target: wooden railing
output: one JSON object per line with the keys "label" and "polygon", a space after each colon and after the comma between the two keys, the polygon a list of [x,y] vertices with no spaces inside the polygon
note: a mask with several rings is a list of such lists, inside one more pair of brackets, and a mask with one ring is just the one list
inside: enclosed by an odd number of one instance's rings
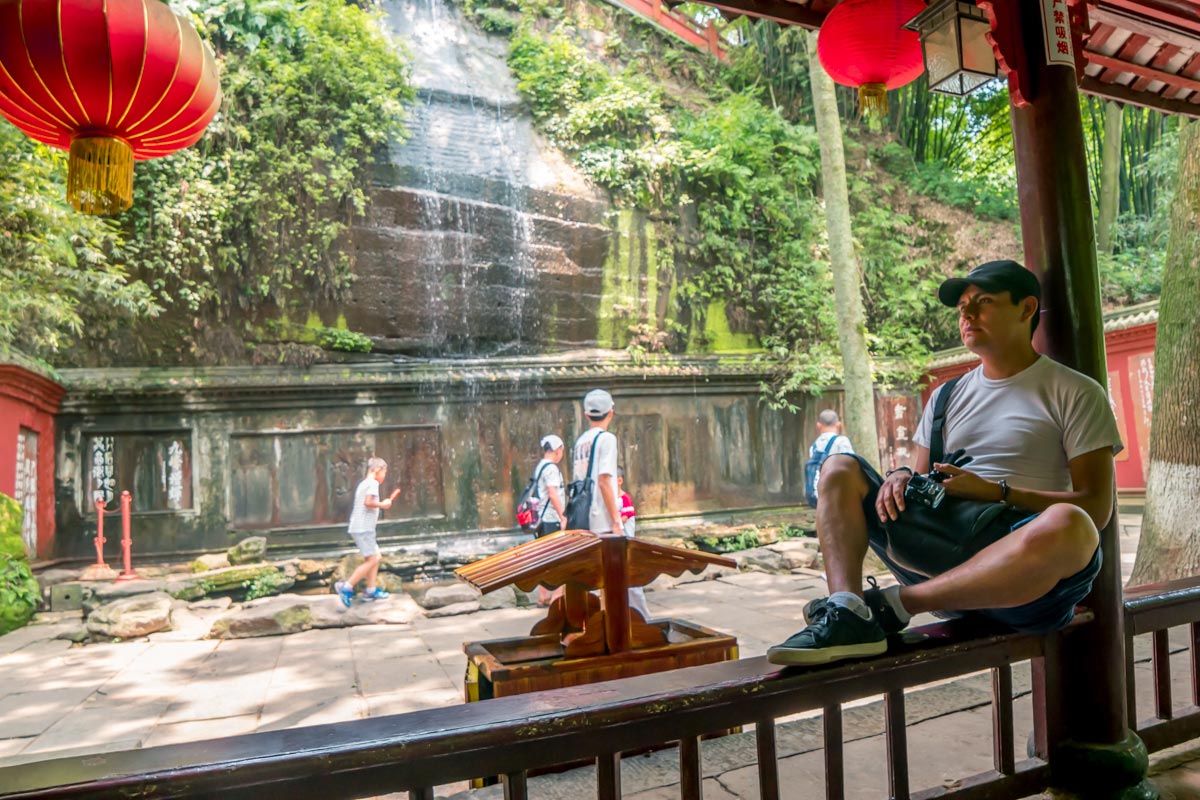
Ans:
{"label": "wooden railing", "polygon": [[[1139,587],[1127,591],[1125,597],[1126,667],[1127,704],[1130,722],[1152,753],[1200,736],[1200,579],[1193,579]],[[1186,627],[1191,658],[1190,671],[1190,704],[1175,709],[1172,695],[1169,632],[1173,627]],[[1143,721],[1139,717],[1136,695],[1136,678],[1134,637],[1146,634],[1151,636],[1152,684],[1154,688],[1154,715]]]}
{"label": "wooden railing", "polygon": [[[528,771],[589,759],[597,764],[597,796],[603,800],[621,798],[620,753],[678,742],[680,795],[686,800],[701,798],[701,736],[741,726],[755,729],[760,798],[781,798],[775,738],[777,718],[811,710],[822,710],[827,800],[844,797],[842,704],[883,694],[890,797],[898,798],[974,800],[1023,797],[1046,788],[1050,777],[1049,755],[1063,721],[1047,717],[1046,695],[1055,691],[1060,638],[1009,634],[966,638],[949,623],[919,629],[928,639],[894,649],[885,657],[805,670],[779,670],[757,658],[408,714],[131,751],[46,760],[0,770],[0,798],[98,797],[355,798],[405,790],[413,800],[432,800],[436,786],[487,776],[501,776],[507,800],[526,799]],[[1132,589],[1124,597],[1129,718],[1137,720],[1134,636],[1151,635],[1155,715],[1135,727],[1152,753],[1200,735],[1200,579]],[[914,790],[910,785],[905,707],[905,689],[984,670],[992,673],[993,769],[947,785]],[[1012,664],[1028,660],[1034,665],[1034,756],[1018,759],[1014,734]],[[1169,628],[1186,626],[1191,654],[1191,703],[1179,709],[1172,702]],[[1088,623],[1091,614],[1082,613],[1075,624]]]}
{"label": "wooden railing", "polygon": [[[802,670],[779,670],[756,658],[546,692],[399,715],[131,751],[49,760],[0,770],[0,798],[90,797],[355,798],[406,790],[414,800],[432,799],[435,786],[486,776],[502,776],[506,800],[525,799],[528,771],[564,763],[593,759],[597,765],[597,796],[603,800],[621,798],[619,753],[679,742],[681,796],[687,800],[701,798],[701,736],[739,726],[755,725],[760,795],[764,800],[781,798],[775,740],[776,719],[803,711],[823,709],[827,799],[836,800],[844,795],[842,704],[884,694],[891,797],[922,800],[1025,797],[1047,785],[1046,731],[1059,727],[1039,714],[1035,683],[1036,757],[1017,760],[1013,732],[1012,664],[1033,659],[1036,668],[1055,638],[1008,634],[963,639],[951,624],[919,628],[929,639],[900,647],[882,658]],[[913,791],[909,785],[904,689],[985,670],[993,672],[994,769],[954,784]]]}

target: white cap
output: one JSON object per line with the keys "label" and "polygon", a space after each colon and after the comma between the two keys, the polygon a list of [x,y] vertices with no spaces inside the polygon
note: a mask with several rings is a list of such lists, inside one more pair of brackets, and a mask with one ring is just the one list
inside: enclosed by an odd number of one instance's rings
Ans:
{"label": "white cap", "polygon": [[564,446],[563,440],[558,436],[554,434],[547,434],[540,440],[540,444],[543,450],[558,450]]}
{"label": "white cap", "polygon": [[588,392],[583,401],[583,407],[585,414],[591,417],[602,417],[608,414],[614,408],[614,402],[610,393],[601,389],[595,389]]}

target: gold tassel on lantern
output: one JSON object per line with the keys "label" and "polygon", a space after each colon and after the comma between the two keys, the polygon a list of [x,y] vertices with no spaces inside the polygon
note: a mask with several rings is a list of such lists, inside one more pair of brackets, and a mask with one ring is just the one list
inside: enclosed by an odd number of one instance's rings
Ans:
{"label": "gold tassel on lantern", "polygon": [[859,86],[858,91],[860,109],[864,115],[880,119],[886,116],[888,112],[887,90],[885,84],[879,83],[867,83]]}
{"label": "gold tassel on lantern", "polygon": [[121,139],[113,137],[95,136],[74,139],[69,148],[67,199],[76,210],[90,215],[111,215],[126,210],[132,206],[134,158],[130,145]]}

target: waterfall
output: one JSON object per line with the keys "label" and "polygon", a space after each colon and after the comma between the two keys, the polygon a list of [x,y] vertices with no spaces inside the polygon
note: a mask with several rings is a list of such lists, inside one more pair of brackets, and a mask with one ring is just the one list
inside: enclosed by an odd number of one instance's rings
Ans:
{"label": "waterfall", "polygon": [[380,169],[368,217],[353,230],[357,266],[352,295],[344,310],[350,328],[375,336],[376,349],[418,356],[453,357],[542,352],[595,344],[601,282],[611,232],[607,224],[608,203],[540,139],[522,105],[506,63],[507,41],[483,33],[443,0],[385,0],[381,3],[386,31],[410,52],[417,99],[406,122],[412,136],[388,149],[388,163]]}

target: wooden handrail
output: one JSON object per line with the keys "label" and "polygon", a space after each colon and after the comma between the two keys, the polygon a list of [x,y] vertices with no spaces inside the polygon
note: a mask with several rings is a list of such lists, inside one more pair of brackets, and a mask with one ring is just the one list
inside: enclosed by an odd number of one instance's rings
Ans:
{"label": "wooden handrail", "polygon": [[[359,797],[403,790],[425,792],[430,786],[593,758],[602,753],[637,749],[743,725],[1034,658],[1045,653],[1046,638],[1010,633],[960,640],[961,629],[946,623],[917,629],[930,638],[885,657],[804,670],[781,670],[755,658],[413,713],[138,750],[46,760],[0,770],[0,798],[258,797],[285,796],[292,800]],[[1033,780],[1042,768],[1041,762],[1020,764],[1017,780]]]}

